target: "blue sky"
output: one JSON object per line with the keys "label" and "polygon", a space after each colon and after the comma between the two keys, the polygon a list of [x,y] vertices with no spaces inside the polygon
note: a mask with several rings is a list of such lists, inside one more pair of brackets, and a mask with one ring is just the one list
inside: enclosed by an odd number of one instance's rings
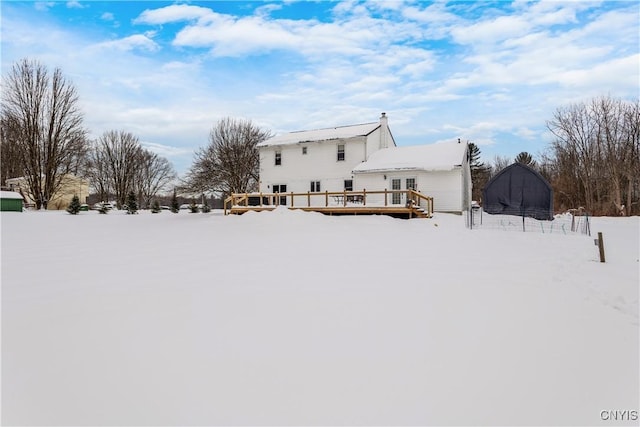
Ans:
{"label": "blue sky", "polygon": [[125,130],[137,135],[144,146],[168,158],[181,174],[190,167],[195,149],[207,145],[209,131],[221,117],[246,118],[275,133],[378,121],[381,112],[386,112],[397,145],[426,144],[460,138],[479,144],[484,162],[490,163],[495,155],[513,157],[523,150],[535,155],[544,151],[552,138],[544,125],[557,108],[603,95],[632,100],[640,97],[640,6],[637,1],[451,2],[390,1],[254,1],[200,1],[178,2],[142,1],[107,1],[1,2],[2,75],[6,75],[12,64],[24,57],[36,59],[52,69],[58,66],[78,89],[87,128],[94,139],[111,129]]}

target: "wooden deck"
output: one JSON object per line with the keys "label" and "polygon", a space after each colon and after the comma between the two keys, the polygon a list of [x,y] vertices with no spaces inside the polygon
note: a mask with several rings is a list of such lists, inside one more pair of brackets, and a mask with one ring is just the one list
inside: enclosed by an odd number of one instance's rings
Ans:
{"label": "wooden deck", "polygon": [[311,193],[234,193],[225,200],[224,207],[224,214],[242,214],[249,211],[270,211],[282,206],[292,209],[322,213],[328,215],[386,215],[403,218],[431,218],[433,211],[433,199],[413,190],[398,190],[364,191],[354,191]]}

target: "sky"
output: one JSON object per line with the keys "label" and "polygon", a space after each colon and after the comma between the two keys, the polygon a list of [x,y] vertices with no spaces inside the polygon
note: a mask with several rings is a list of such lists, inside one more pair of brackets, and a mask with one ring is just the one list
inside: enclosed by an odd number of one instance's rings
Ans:
{"label": "sky", "polygon": [[137,136],[144,147],[169,159],[180,174],[187,172],[196,150],[207,145],[210,129],[223,117],[246,119],[274,134],[377,121],[384,111],[398,146],[425,144],[459,139],[479,145],[482,160],[490,164],[495,156],[514,157],[523,150],[538,156],[547,150],[552,137],[545,124],[559,108],[601,96],[638,100],[640,88],[640,4],[636,1],[482,1],[393,1],[188,1],[53,1],[49,2],[1,1],[1,66],[3,77],[20,58],[36,59],[52,70],[59,67],[78,90],[86,128],[93,140],[109,130],[124,130]]}

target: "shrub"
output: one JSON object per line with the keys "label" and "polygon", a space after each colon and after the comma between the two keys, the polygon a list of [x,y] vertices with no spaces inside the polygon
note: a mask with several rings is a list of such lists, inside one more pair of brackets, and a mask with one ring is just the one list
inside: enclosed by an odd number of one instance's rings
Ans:
{"label": "shrub", "polygon": [[80,201],[77,195],[74,195],[71,202],[67,208],[67,212],[74,215],[78,214],[80,210],[81,206]]}
{"label": "shrub", "polygon": [[136,214],[138,209],[135,195],[133,191],[130,191],[127,198],[127,203],[126,207],[128,215],[129,214]]}

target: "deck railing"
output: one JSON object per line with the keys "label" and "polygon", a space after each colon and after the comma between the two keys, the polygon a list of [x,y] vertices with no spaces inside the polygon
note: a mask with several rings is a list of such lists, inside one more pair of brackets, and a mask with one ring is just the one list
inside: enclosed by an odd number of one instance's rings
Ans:
{"label": "deck railing", "polygon": [[233,207],[240,207],[258,210],[275,208],[279,206],[285,206],[289,208],[348,208],[366,207],[393,208],[405,207],[409,209],[422,209],[427,216],[431,217],[433,212],[433,198],[425,195],[415,190],[386,190],[370,191],[364,190],[360,191],[322,192],[316,192],[296,193],[292,192],[278,193],[265,193],[261,192],[251,193],[233,193],[224,200],[224,215],[231,213]]}

